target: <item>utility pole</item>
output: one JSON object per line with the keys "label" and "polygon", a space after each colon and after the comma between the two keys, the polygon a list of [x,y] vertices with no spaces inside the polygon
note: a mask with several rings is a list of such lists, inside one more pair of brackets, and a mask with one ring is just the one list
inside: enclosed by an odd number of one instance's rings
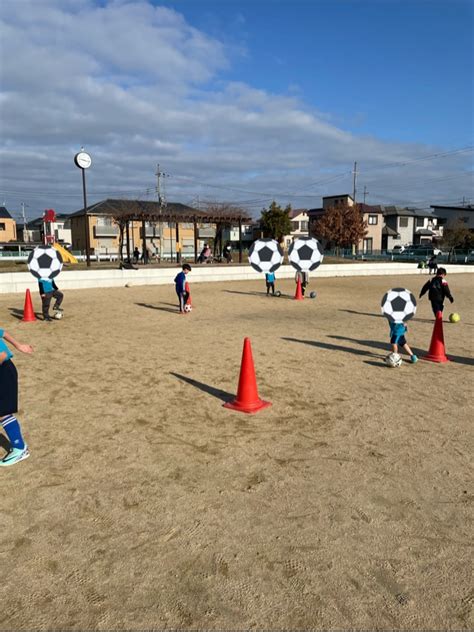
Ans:
{"label": "utility pole", "polygon": [[163,223],[161,217],[162,211],[165,206],[166,208],[166,200],[164,195],[161,190],[161,178],[168,175],[160,171],[160,166],[161,165],[157,164],[157,170],[155,175],[157,176],[157,197],[159,206],[160,222],[159,220],[160,243],[160,261],[162,260],[163,252]]}
{"label": "utility pole", "polygon": [[356,187],[357,167],[357,162],[354,162],[353,179],[353,199],[355,204],[356,198],[356,194],[357,190]]}
{"label": "utility pole", "polygon": [[25,242],[29,242],[29,236],[27,223],[26,219],[25,208],[27,205],[23,202],[21,202],[22,211],[23,225],[23,241]]}
{"label": "utility pole", "polygon": [[367,188],[364,184],[364,194],[363,192],[364,200],[364,206],[366,201],[366,196],[367,196],[369,192],[368,193]]}

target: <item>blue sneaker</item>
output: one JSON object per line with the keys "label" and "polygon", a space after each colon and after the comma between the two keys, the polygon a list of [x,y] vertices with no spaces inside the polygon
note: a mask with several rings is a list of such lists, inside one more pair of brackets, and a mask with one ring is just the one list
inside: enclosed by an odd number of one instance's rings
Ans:
{"label": "blue sneaker", "polygon": [[418,361],[418,357],[416,355],[412,355],[411,358],[411,363],[416,363]]}
{"label": "blue sneaker", "polygon": [[29,457],[30,455],[29,451],[27,446],[25,445],[24,449],[14,448],[0,461],[0,466],[9,466],[14,464]]}

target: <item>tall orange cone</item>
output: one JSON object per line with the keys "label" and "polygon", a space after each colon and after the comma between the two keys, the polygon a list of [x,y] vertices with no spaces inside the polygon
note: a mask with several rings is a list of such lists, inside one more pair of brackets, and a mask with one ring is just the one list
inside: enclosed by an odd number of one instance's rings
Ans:
{"label": "tall orange cone", "polygon": [[445,353],[443,329],[442,312],[438,310],[436,317],[428,355],[424,356],[422,359],[434,362],[445,363],[449,361]]}
{"label": "tall orange cone", "polygon": [[244,340],[244,342],[237,396],[232,402],[225,403],[224,407],[246,413],[255,413],[264,408],[271,406],[271,402],[266,401],[259,399],[251,347],[250,339],[247,336]]}
{"label": "tall orange cone", "polygon": [[25,298],[24,309],[22,321],[25,322],[33,322],[37,320],[34,312],[32,303],[31,294],[29,289],[27,288]]}
{"label": "tall orange cone", "polygon": [[186,301],[186,305],[188,305],[192,308],[192,304],[190,291],[190,287],[188,282],[185,282],[185,291],[188,295],[188,297]]}
{"label": "tall orange cone", "polygon": [[302,285],[300,277],[299,279],[298,277],[296,291],[295,293],[294,300],[304,300],[304,297],[302,291]]}

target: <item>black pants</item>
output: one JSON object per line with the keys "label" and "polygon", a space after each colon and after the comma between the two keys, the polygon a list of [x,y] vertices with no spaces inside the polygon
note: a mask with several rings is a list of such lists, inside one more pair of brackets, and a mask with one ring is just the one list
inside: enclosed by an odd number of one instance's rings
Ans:
{"label": "black pants", "polygon": [[431,301],[432,310],[435,317],[436,317],[438,311],[439,312],[443,312],[444,306],[443,302]]}
{"label": "black pants", "polygon": [[46,293],[42,298],[42,312],[44,317],[49,316],[49,311],[50,305],[52,298],[55,298],[55,307],[59,307],[62,302],[64,297],[63,293],[58,290],[54,290],[56,291]]}
{"label": "black pants", "polygon": [[184,307],[186,304],[189,297],[189,293],[187,292],[180,292],[182,293],[177,293],[179,302],[179,311],[181,312],[185,312]]}
{"label": "black pants", "polygon": [[275,293],[275,286],[274,282],[266,282],[267,294],[267,296],[270,292],[270,288],[271,289],[273,296]]}

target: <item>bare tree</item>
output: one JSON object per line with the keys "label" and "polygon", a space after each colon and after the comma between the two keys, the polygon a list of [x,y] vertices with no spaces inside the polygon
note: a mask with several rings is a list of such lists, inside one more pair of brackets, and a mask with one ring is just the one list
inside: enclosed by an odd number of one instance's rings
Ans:
{"label": "bare tree", "polygon": [[363,214],[358,204],[349,205],[329,207],[313,224],[313,231],[315,236],[334,245],[338,254],[341,247],[346,247],[357,246],[367,233],[367,223],[363,218]]}

